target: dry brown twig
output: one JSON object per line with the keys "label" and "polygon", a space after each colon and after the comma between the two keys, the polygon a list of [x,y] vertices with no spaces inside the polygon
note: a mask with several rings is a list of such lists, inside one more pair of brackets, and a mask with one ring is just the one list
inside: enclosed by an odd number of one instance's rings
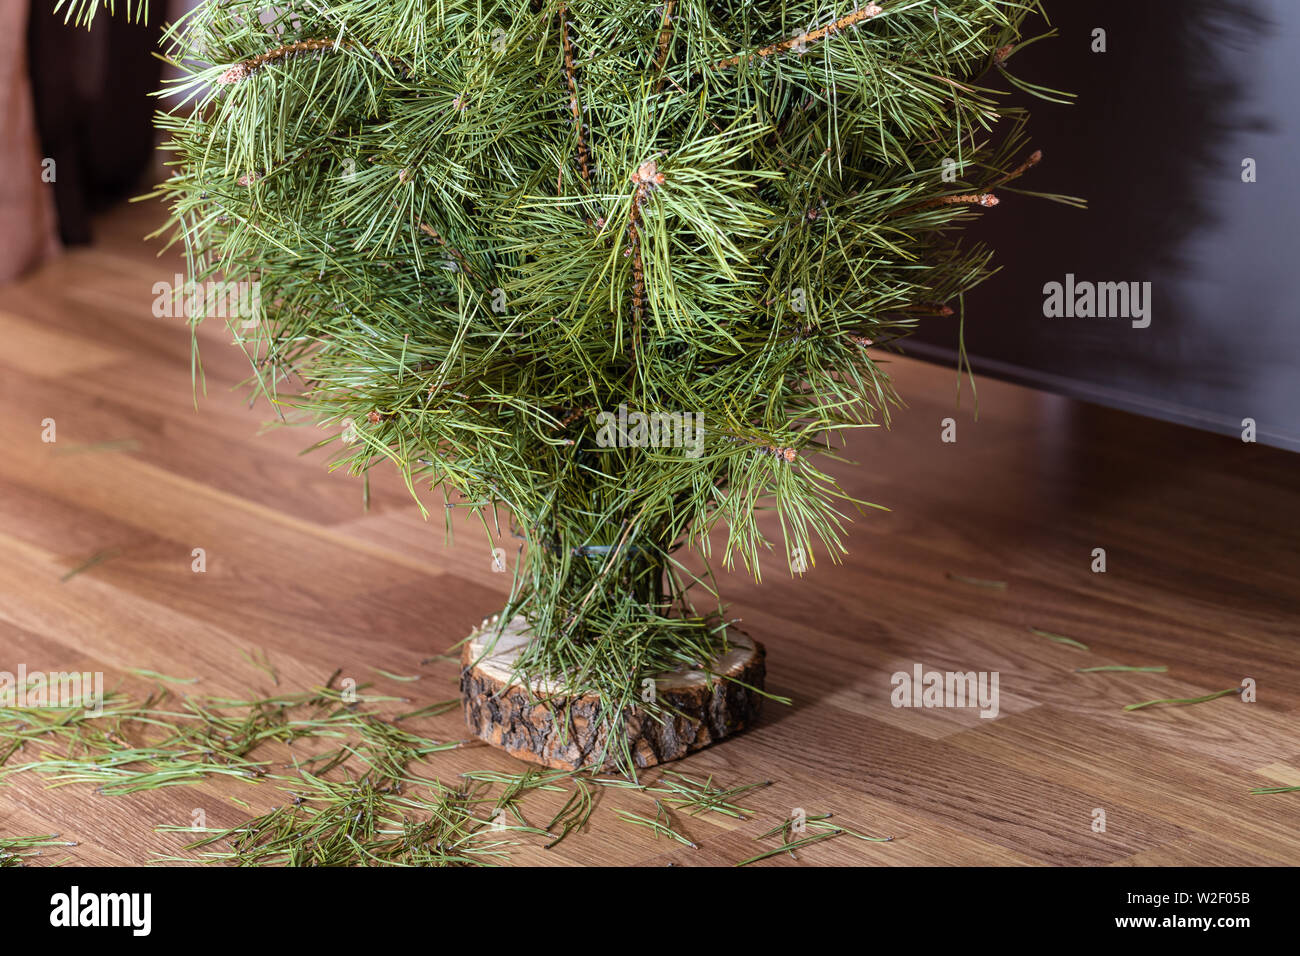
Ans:
{"label": "dry brown twig", "polygon": [[793,49],[806,47],[866,20],[872,19],[882,13],[883,9],[874,2],[867,5],[827,25],[762,48],[747,55],[739,55],[727,58],[716,64],[716,69],[725,69],[755,58],[762,58],[786,52]]}
{"label": "dry brown twig", "polygon": [[571,95],[570,103],[577,134],[577,157],[582,178],[589,188],[591,184],[588,154],[583,127],[576,76],[576,68],[568,29],[567,4],[560,2],[559,12],[565,73]]}
{"label": "dry brown twig", "polygon": [[312,39],[289,44],[279,47],[232,65],[220,75],[216,81],[218,85],[230,85],[243,81],[267,65],[305,55],[314,55],[336,46],[335,40],[326,39]]}

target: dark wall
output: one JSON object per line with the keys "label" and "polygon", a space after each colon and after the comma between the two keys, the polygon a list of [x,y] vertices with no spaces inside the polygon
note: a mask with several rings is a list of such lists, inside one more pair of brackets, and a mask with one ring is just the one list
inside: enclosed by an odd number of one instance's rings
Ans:
{"label": "dark wall", "polygon": [[[1072,107],[1021,100],[1033,110],[1033,143],[1044,150],[1045,162],[1022,180],[1023,188],[1086,197],[1087,212],[1008,193],[972,232],[995,247],[1002,271],[967,299],[966,342],[976,373],[1010,378],[1101,403],[1239,436],[1244,417],[1256,420],[1259,441],[1300,450],[1300,52],[1300,4],[1290,0],[1151,0],[1099,3],[1049,0],[1048,10],[1061,36],[1028,47],[1009,62],[1012,71],[1036,83],[1080,94]],[[1083,281],[1152,282],[1151,325],[1137,329],[1125,318],[1045,318],[1043,284],[1064,281],[1068,272]],[[934,319],[908,345],[909,354],[944,359],[956,346],[956,320]],[[1092,53],[1093,29],[1106,30],[1107,53]],[[1257,161],[1257,182],[1242,182],[1242,160]]]}

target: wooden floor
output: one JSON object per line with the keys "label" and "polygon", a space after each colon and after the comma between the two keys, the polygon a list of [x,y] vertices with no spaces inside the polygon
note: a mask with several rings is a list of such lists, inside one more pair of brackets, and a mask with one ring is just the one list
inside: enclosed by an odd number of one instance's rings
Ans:
{"label": "wooden floor", "polygon": [[[799,852],[799,864],[1300,864],[1300,794],[1251,795],[1251,787],[1300,784],[1300,457],[981,379],[978,423],[966,395],[958,412],[953,371],[900,360],[895,379],[909,403],[889,430],[862,431],[848,451],[859,467],[838,469],[849,491],[894,509],[856,522],[844,565],[821,561],[801,580],[773,567],[761,586],[738,572],[722,576],[733,610],[769,649],[769,690],[792,698],[792,706],[769,705],[756,728],[677,765],[729,785],[772,780],[746,800],[757,819],[685,818],[681,826],[701,847],[693,850],[625,824],[611,811],[645,798],[608,790],[586,831],[543,853],[538,840],[511,853],[513,863],[730,864],[775,845],[753,839],[799,807],[894,842],[827,841]],[[97,246],[74,251],[0,294],[0,670],[104,670],[110,687],[149,689],[128,667],[202,678],[189,692],[220,694],[272,689],[240,652],[264,648],[287,690],[317,684],[337,668],[421,703],[456,696],[456,664],[419,662],[446,649],[501,603],[507,576],[492,573],[487,543],[470,531],[446,547],[439,513],[426,523],[391,473],[376,478],[368,514],[358,480],[326,472],[322,455],[298,455],[320,436],[302,429],[261,430],[269,409],[249,407],[238,389],[246,362],[217,323],[203,333],[208,395],[192,406],[188,332],[181,320],[152,317],[153,285],[178,267],[142,241],[158,214],[143,204],[114,212],[101,225]],[[155,827],[187,824],[198,807],[212,826],[233,826],[250,816],[231,796],[262,812],[285,799],[272,785],[222,781],[116,798],[21,775],[0,790],[0,836],[61,832],[79,863],[140,864],[185,842]],[[982,720],[975,709],[895,709],[891,674],[924,670],[998,672],[1000,715]],[[472,769],[509,771],[523,766],[481,744],[434,756],[429,772],[446,779]],[[1238,687],[1245,677],[1257,682],[1257,703],[1234,698],[1125,713],[1124,704]],[[467,735],[457,711],[425,722],[420,731],[450,741]],[[1076,673],[1077,667],[1168,664],[1168,673]],[[376,678],[373,668],[424,676],[413,684]],[[1073,637],[1089,652],[1033,634],[1031,627]],[[63,582],[67,571],[105,551],[113,556]],[[941,418],[957,418],[957,442],[940,442]],[[1092,573],[1093,548],[1106,549],[1107,573]],[[191,571],[193,548],[206,549],[207,573]],[[57,420],[57,443],[40,440],[45,418]],[[1007,582],[997,590],[948,576]],[[1105,832],[1094,832],[1094,810],[1105,810]],[[786,856],[759,865],[797,865]]]}

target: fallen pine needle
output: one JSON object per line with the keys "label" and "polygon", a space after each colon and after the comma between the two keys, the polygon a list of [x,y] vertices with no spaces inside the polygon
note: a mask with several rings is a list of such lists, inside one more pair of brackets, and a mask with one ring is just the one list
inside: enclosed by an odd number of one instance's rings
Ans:
{"label": "fallen pine needle", "polygon": [[648,786],[645,792],[667,794],[663,801],[677,811],[692,808],[690,815],[694,816],[710,811],[745,821],[754,811],[733,804],[729,799],[759,788],[771,785],[771,780],[724,789],[713,786],[712,774],[703,782],[674,771],[666,771],[657,786]]}
{"label": "fallen pine needle", "polygon": [[[657,835],[665,835],[693,849],[699,849],[697,844],[659,820],[648,818],[632,812],[616,808],[616,813],[627,822],[651,829]],[[666,817],[666,815],[661,806],[661,816]]]}
{"label": "fallen pine needle", "polygon": [[818,830],[834,830],[835,833],[847,835],[866,842],[893,842],[893,836],[885,837],[871,837],[854,831],[847,827],[830,824],[820,820],[810,820],[806,822],[810,828]]}
{"label": "fallen pine needle", "polygon": [[1196,698],[1166,699],[1158,699],[1135,704],[1126,705],[1123,710],[1130,711],[1140,709],[1155,705],[1165,704],[1178,705],[1195,704],[1210,701],[1230,694],[1242,692],[1240,688],[1234,687]]}
{"label": "fallen pine needle", "polygon": [[1046,638],[1054,642],[1069,645],[1086,651],[1090,650],[1089,646],[1070,637],[1058,634],[1033,627],[1029,627],[1028,630],[1035,635]]}
{"label": "fallen pine needle", "polygon": [[101,452],[134,451],[140,449],[140,443],[134,439],[116,439],[92,443],[60,447],[55,448],[55,454],[60,455]]}
{"label": "fallen pine needle", "polygon": [[172,677],[152,670],[141,668],[126,668],[128,672],[144,678],[153,679],[169,683],[180,684],[193,684],[198,682],[199,678],[195,677],[191,678],[182,678]]}
{"label": "fallen pine needle", "polygon": [[1300,786],[1281,786],[1277,787],[1254,788],[1249,791],[1253,794],[1272,794],[1294,792],[1300,791]]}
{"label": "fallen pine needle", "polygon": [[270,676],[276,686],[280,684],[278,675],[274,668],[271,664],[267,652],[263,649],[261,652],[261,660],[258,659],[255,652],[246,652],[242,650],[239,651],[240,655],[252,665]]}
{"label": "fallen pine needle", "polygon": [[780,834],[784,842],[782,846],[739,863],[735,866],[742,866],[783,853],[789,853],[792,859],[796,859],[793,850],[836,836],[845,835],[867,842],[892,842],[893,837],[872,837],[857,832],[847,827],[829,822],[835,814],[827,813],[803,817],[804,829],[822,831],[813,835],[792,841],[795,818],[788,818],[776,826],[754,838],[760,840]]}
{"label": "fallen pine needle", "polygon": [[97,553],[70,570],[61,577],[60,581],[65,582],[73,577],[117,556],[121,552],[117,549],[108,549]]}
{"label": "fallen pine needle", "polygon": [[407,676],[395,674],[379,668],[371,667],[373,671],[388,679],[401,682],[411,682],[420,680],[421,675],[415,675]]}
{"label": "fallen pine needle", "polygon": [[0,837],[0,867],[23,867],[23,858],[42,855],[42,847],[63,846],[78,846],[76,842],[58,840],[59,833],[41,836],[23,837]]}
{"label": "fallen pine needle", "polygon": [[794,850],[841,835],[844,831],[838,829],[827,831],[787,843],[774,849],[755,856],[735,864],[736,867],[745,866],[787,852],[793,853]]}
{"label": "fallen pine needle", "polygon": [[549,850],[562,841],[571,832],[580,831],[586,827],[595,805],[590,787],[579,777],[573,777],[576,789],[545,829],[553,833],[558,823],[560,831],[551,842],[544,845],[543,849]]}
{"label": "fallen pine needle", "polygon": [[950,572],[946,572],[946,577],[951,580],[986,588],[1003,590],[1007,589],[1008,585],[1006,581],[975,578],[955,574]]}
{"label": "fallen pine needle", "polygon": [[460,698],[456,698],[433,703],[418,709],[398,714],[392,719],[396,722],[418,717],[437,716],[449,710],[459,706],[461,702]]}
{"label": "fallen pine needle", "polygon": [[[789,839],[788,831],[794,822],[792,818],[787,818],[775,827],[755,837],[754,840],[760,840],[781,833],[785,833],[785,839]],[[834,815],[831,813],[824,814],[810,817],[805,817],[805,823],[830,819]]]}
{"label": "fallen pine needle", "polygon": [[1168,671],[1168,667],[1163,665],[1157,666],[1135,666],[1113,665],[1107,665],[1092,667],[1075,669],[1079,673],[1108,672],[1137,672],[1164,673]]}

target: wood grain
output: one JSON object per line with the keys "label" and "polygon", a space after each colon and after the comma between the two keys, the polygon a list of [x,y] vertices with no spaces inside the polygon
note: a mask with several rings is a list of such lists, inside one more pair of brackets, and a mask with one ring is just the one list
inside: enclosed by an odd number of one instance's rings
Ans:
{"label": "wood grain", "polygon": [[564,697],[561,682],[537,678],[526,685],[514,682],[517,660],[531,640],[528,622],[522,614],[507,622],[497,635],[493,621],[471,634],[461,652],[462,674],[460,684],[467,726],[475,736],[517,758],[559,770],[613,769],[624,752],[633,767],[643,769],[676,760],[755,724],[762,709],[765,654],[763,646],[740,632],[729,637],[729,649],[705,669],[683,667],[654,676],[653,688],[663,711],[653,717],[639,704],[622,709],[615,735],[608,732],[612,714],[598,692]]}
{"label": "wood grain", "polygon": [[[1300,864],[1300,794],[1252,795],[1249,788],[1300,782],[1300,555],[1300,458],[1278,451],[982,380],[978,421],[954,404],[955,373],[899,358],[889,365],[907,402],[889,428],[859,433],[836,472],[850,492],[891,509],[856,520],[842,565],[820,554],[810,573],[791,578],[778,557],[757,585],[740,570],[720,573],[720,584],[747,631],[767,646],[767,689],[794,702],[766,706],[756,727],[672,765],[727,786],[772,781],[743,799],[757,818],[681,817],[696,851],[622,822],[613,808],[645,812],[643,796],[604,790],[588,829],[547,852],[527,840],[511,856],[519,864],[729,865],[775,845],[753,839],[799,807],[894,842],[826,841],[798,853],[800,864]],[[216,323],[200,330],[207,390],[193,407],[189,332],[182,321],[152,316],[152,284],[175,273],[179,263],[142,241],[160,212],[141,203],[105,217],[97,246],[71,252],[0,293],[0,670],[104,670],[109,687],[148,691],[128,667],[201,678],[193,692],[242,694],[275,689],[241,652],[265,650],[286,689],[315,685],[337,669],[418,705],[457,697],[458,663],[442,655],[502,603],[511,576],[492,573],[491,539],[457,515],[454,546],[446,543],[437,496],[424,497],[436,520],[426,521],[390,471],[376,469],[367,513],[359,481],[325,470],[323,453],[298,454],[321,437],[314,429],[261,429],[274,414],[244,401],[245,360]],[[175,852],[184,838],[154,828],[188,824],[200,808],[211,826],[232,826],[267,809],[284,799],[271,785],[220,780],[117,798],[20,775],[0,790],[0,834],[58,833],[80,844],[67,852],[78,863],[128,864]],[[983,719],[975,708],[895,708],[893,674],[924,670],[999,673],[998,716]],[[472,769],[517,772],[526,766],[476,741],[432,758],[428,772],[445,780]],[[1124,704],[1235,687],[1253,678],[1259,698],[1125,712]],[[457,708],[414,728],[442,740],[469,738]],[[557,810],[565,795],[537,792],[523,806],[539,819]],[[1077,673],[1102,664],[1167,665],[1168,673]],[[116,555],[63,582],[66,572],[102,551]],[[1070,635],[1089,651],[1049,641],[1029,628]],[[957,419],[957,442],[940,441],[941,418]],[[57,419],[58,442],[41,442],[42,419]],[[191,571],[193,548],[207,552],[206,573]],[[401,684],[376,675],[376,668],[421,678]],[[1106,548],[1107,572],[1091,572],[1096,547]],[[950,576],[1006,582],[1004,590],[972,585]],[[1095,810],[1105,810],[1106,831],[1094,831]],[[797,865],[785,855],[760,866]]]}

